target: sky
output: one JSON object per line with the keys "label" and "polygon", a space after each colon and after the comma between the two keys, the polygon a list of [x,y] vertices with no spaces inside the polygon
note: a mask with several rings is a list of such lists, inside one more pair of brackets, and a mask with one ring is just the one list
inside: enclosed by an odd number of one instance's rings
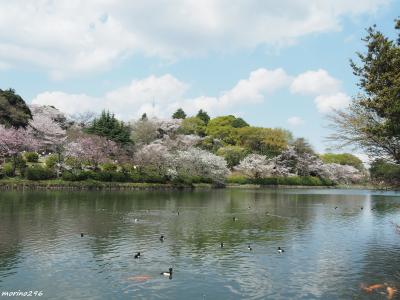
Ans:
{"label": "sky", "polygon": [[356,57],[355,52],[366,50],[361,40],[367,27],[374,24],[389,36],[395,37],[394,19],[400,15],[400,0],[367,0],[359,1],[337,0],[141,0],[62,0],[52,1],[0,0],[0,89],[13,88],[29,103],[54,106],[68,114],[107,109],[126,122],[135,119],[145,113],[163,118],[170,116],[177,108],[182,107],[189,116],[201,109],[205,110],[212,116],[231,114],[241,117],[254,126],[287,128],[297,137],[306,137],[318,152],[326,152],[329,145],[324,141],[329,132],[327,116],[333,109],[344,109],[359,91],[348,60]]}

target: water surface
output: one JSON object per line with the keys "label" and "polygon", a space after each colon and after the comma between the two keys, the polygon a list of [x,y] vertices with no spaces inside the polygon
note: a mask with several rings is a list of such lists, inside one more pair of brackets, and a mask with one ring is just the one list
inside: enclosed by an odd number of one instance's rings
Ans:
{"label": "water surface", "polygon": [[[355,190],[313,189],[226,189],[221,190],[172,191],[168,192],[0,192],[0,291],[17,291],[42,290],[42,299],[386,299],[386,295],[378,292],[367,294],[359,288],[361,284],[387,283],[400,289],[400,236],[393,223],[400,223],[400,194]],[[159,273],[173,266],[174,272],[171,280]],[[134,254],[139,251],[143,254],[140,259],[134,259]],[[276,251],[279,246],[286,250],[282,255]],[[166,238],[163,243],[158,239],[162,233]],[[248,250],[249,243],[253,250]]]}

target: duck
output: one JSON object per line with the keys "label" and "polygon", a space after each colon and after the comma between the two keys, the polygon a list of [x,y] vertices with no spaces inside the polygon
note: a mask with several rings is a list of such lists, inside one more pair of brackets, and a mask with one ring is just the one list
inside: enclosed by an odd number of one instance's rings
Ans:
{"label": "duck", "polygon": [[336,205],[335,209],[339,208],[337,207]]}
{"label": "duck", "polygon": [[135,224],[136,223],[139,221],[136,217],[134,220]]}
{"label": "duck", "polygon": [[360,209],[363,210],[363,206],[362,205]]}
{"label": "duck", "polygon": [[221,249],[222,248],[224,247],[224,243],[222,241],[220,244]]}
{"label": "duck", "polygon": [[248,246],[248,250],[251,251],[253,250],[250,244]]}
{"label": "duck", "polygon": [[82,236],[80,237],[84,237],[84,233],[79,234]]}
{"label": "duck", "polygon": [[139,252],[136,253],[138,254],[135,254],[134,258],[137,259],[141,257],[141,253]]}
{"label": "duck", "polygon": [[237,218],[235,217],[233,217],[233,221],[237,221]]}
{"label": "duck", "polygon": [[173,268],[169,268],[169,271],[165,271],[160,273],[160,275],[168,276],[172,276],[173,270]]}
{"label": "duck", "polygon": [[280,247],[278,247],[278,253],[282,253],[286,251]]}
{"label": "duck", "polygon": [[162,243],[165,239],[164,235],[161,235],[160,238],[159,238]]}

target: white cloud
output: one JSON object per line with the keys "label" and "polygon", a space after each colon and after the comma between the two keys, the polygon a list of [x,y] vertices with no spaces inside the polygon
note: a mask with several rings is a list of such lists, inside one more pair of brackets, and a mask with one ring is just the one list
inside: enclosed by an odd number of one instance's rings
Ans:
{"label": "white cloud", "polygon": [[252,103],[259,103],[264,101],[266,95],[270,94],[277,90],[289,85],[291,81],[291,77],[282,69],[269,70],[261,68],[250,73],[249,78],[241,80],[231,89],[222,93],[218,97],[204,96],[193,98],[184,97],[189,87],[187,84],[169,74],[160,77],[150,76],[144,79],[132,81],[129,85],[121,87],[107,93],[103,96],[98,98],[89,96],[84,94],[68,94],[61,92],[45,92],[38,95],[32,100],[32,104],[53,105],[66,113],[71,114],[88,110],[97,111],[104,109],[109,109],[114,112],[121,118],[127,120],[140,116],[144,112],[150,115],[166,116],[171,114],[175,110],[180,107],[192,115],[200,109],[204,109],[215,114],[228,110],[236,106],[245,105]]}
{"label": "white cloud", "polygon": [[291,92],[295,94],[308,95],[315,96],[314,101],[319,112],[324,113],[329,113],[333,109],[338,109],[345,108],[350,102],[350,97],[343,92],[342,91],[341,82],[337,79],[333,77],[325,70],[321,69],[315,71],[308,71],[300,74],[292,81],[290,88]]}
{"label": "white cloud", "polygon": [[0,0],[0,60],[15,64],[30,64],[46,70],[56,79],[73,74],[102,70],[110,67],[116,62],[135,53],[171,59],[202,54],[212,51],[223,52],[255,47],[261,45],[279,46],[292,44],[298,38],[308,34],[336,30],[340,30],[340,20],[344,17],[350,17],[373,12],[383,5],[387,4],[389,0],[350,1],[346,0],[290,0],[272,1],[254,0],[242,1],[220,0],[171,0],[167,2],[152,0],[141,1],[117,0],[66,0],[48,1]]}
{"label": "white cloud", "polygon": [[304,124],[304,120],[301,118],[297,116],[289,117],[287,121],[289,125],[294,126],[299,126],[303,124]]}
{"label": "white cloud", "polygon": [[[84,94],[69,94],[58,91],[51,92],[49,91],[38,94],[32,101],[33,104],[52,105],[69,114],[85,111],[99,111],[103,109],[108,109],[124,120],[129,120],[137,117],[144,113],[164,117],[168,116],[179,107],[183,108],[188,114],[195,114],[199,109],[203,109],[215,115],[230,112],[235,108],[251,104],[259,104],[265,101],[268,96],[281,89],[293,89],[294,83],[299,82],[301,78],[306,78],[308,90],[316,94],[314,101],[319,112],[328,113],[333,108],[337,109],[342,108],[349,104],[351,98],[339,90],[340,82],[332,77],[324,70],[308,71],[295,77],[290,76],[281,68],[271,70],[260,68],[250,73],[249,78],[240,80],[229,90],[221,92],[219,96],[211,96],[203,95],[192,98],[186,96],[189,85],[169,74],[157,77],[153,75],[140,80],[134,80],[129,84],[113,90],[100,97],[94,97]],[[288,123],[294,126],[301,125],[304,121],[300,118],[295,116],[288,119]],[[322,84],[318,83],[314,84],[310,78],[318,81],[322,77],[313,75],[321,73],[323,78],[330,78],[324,82],[334,82],[334,84]],[[324,92],[336,91],[330,94]],[[337,91],[331,87],[337,87]],[[319,89],[314,87],[319,85]],[[297,89],[296,91],[303,92]]]}
{"label": "white cloud", "polygon": [[349,96],[344,93],[340,92],[339,93],[328,95],[323,95],[317,96],[314,100],[318,110],[322,113],[328,113],[333,109],[339,109],[344,108],[349,105],[350,101],[351,100]]}
{"label": "white cloud", "polygon": [[301,74],[296,77],[293,81],[290,88],[293,93],[307,95],[313,95],[328,94],[335,93],[340,90],[341,85],[339,80],[336,79],[329,75],[327,71],[322,69],[315,71],[308,71]]}

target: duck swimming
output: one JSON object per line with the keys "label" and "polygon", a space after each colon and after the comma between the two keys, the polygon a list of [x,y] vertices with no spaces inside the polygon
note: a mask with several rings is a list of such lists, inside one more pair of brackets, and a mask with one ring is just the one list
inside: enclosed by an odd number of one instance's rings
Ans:
{"label": "duck swimming", "polygon": [[220,244],[221,249],[222,248],[224,247],[224,243],[222,241]]}
{"label": "duck swimming", "polygon": [[284,249],[283,249],[280,247],[278,247],[278,253],[282,253],[285,252]]}
{"label": "duck swimming", "polygon": [[141,253],[139,252],[136,253],[138,254],[135,254],[134,258],[137,259],[141,257]]}
{"label": "duck swimming", "polygon": [[79,234],[82,236],[80,237],[84,237],[84,233]]}
{"label": "duck swimming", "polygon": [[251,251],[253,250],[250,244],[248,246],[248,250]]}
{"label": "duck swimming", "polygon": [[169,268],[169,271],[161,272],[160,275],[168,276],[172,276],[173,270],[172,268]]}
{"label": "duck swimming", "polygon": [[165,239],[164,235],[161,235],[160,238],[159,238],[162,243]]}

